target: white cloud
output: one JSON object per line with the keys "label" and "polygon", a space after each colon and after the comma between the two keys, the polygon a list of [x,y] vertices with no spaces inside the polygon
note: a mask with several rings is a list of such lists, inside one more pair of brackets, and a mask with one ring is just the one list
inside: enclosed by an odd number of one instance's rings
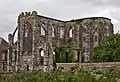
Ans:
{"label": "white cloud", "polygon": [[117,31],[120,30],[119,26],[120,24],[120,15],[119,17],[120,9],[120,1],[118,0],[2,0],[0,3],[0,17],[1,15],[0,22],[0,36],[4,37],[5,38],[7,37],[8,33],[13,32],[15,27],[17,26],[17,16],[18,16],[20,12],[25,11],[31,11],[35,10],[38,11],[39,14],[42,15],[48,16],[61,19],[64,20],[66,20],[78,18],[82,18],[90,16],[103,16],[111,18],[113,23],[115,24],[115,32],[119,32]]}

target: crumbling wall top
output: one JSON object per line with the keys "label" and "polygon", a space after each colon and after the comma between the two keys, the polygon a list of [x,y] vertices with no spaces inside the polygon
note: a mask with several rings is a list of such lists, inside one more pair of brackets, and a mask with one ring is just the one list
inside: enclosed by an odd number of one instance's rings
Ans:
{"label": "crumbling wall top", "polygon": [[33,12],[23,12],[20,14],[19,14],[18,18],[26,17],[31,16],[37,16],[37,12],[35,11],[31,11]]}
{"label": "crumbling wall top", "polygon": [[19,18],[33,16],[37,16],[41,18],[44,18],[57,21],[66,23],[69,22],[80,22],[84,20],[90,20],[88,19],[92,20],[96,19],[94,20],[99,19],[104,19],[110,21],[112,20],[106,17],[90,17],[84,18],[76,19],[65,21],[64,21],[57,19],[52,18],[40,15],[38,15],[36,11],[31,11],[33,12],[23,12],[17,17]]}
{"label": "crumbling wall top", "polygon": [[87,17],[87,18],[75,19],[69,21],[65,21],[68,22],[81,21],[91,19],[91,20],[98,19],[105,19],[110,21],[112,20],[106,17]]}
{"label": "crumbling wall top", "polygon": [[33,16],[37,16],[37,12],[35,11],[33,11],[32,14]]}

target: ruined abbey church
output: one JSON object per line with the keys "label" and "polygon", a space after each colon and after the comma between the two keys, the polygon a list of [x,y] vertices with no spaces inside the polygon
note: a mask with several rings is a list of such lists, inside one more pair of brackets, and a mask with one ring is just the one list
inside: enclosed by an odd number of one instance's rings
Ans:
{"label": "ruined abbey church", "polygon": [[[80,51],[77,50],[75,54],[76,59],[79,59],[78,63],[82,61],[78,58],[76,57],[80,57],[82,56],[78,56],[78,52],[81,52],[81,55],[84,56],[84,62],[89,61],[89,60],[92,55],[92,51],[94,47],[103,43],[105,39],[105,37],[110,35],[113,34],[113,24],[111,23],[111,19],[110,19],[103,17],[92,17],[80,19],[77,19],[68,21],[64,21],[47,17],[39,15],[38,15],[36,11],[32,11],[34,12],[27,12],[23,13],[23,11],[18,17],[18,24],[16,28],[13,33],[8,35],[8,39],[9,41],[8,46],[6,51],[0,51],[1,58],[0,61],[2,62],[3,60],[1,59],[4,59],[5,62],[0,64],[0,69],[3,70],[9,71],[28,70],[30,71],[35,70],[41,70],[45,71],[45,72],[50,70],[53,69],[53,68],[55,53],[53,53],[56,46],[64,45],[68,44],[72,46],[74,50],[75,49],[80,49]],[[17,40],[15,43],[14,38],[14,37],[17,32]],[[41,55],[41,52],[43,52],[43,55]],[[43,59],[43,63],[42,61]]]}

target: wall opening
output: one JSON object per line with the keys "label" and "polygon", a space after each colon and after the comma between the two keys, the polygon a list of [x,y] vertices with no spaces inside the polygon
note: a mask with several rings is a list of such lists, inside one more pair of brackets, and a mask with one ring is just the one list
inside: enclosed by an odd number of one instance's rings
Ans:
{"label": "wall opening", "polygon": [[43,55],[44,57],[44,51],[41,47],[39,50],[40,64],[43,64],[44,62]]}
{"label": "wall opening", "polygon": [[55,37],[55,30],[53,26],[52,27],[52,37]]}
{"label": "wall opening", "polygon": [[41,35],[44,35],[45,37],[45,29],[44,31],[43,27],[41,27]]}
{"label": "wall opening", "polygon": [[64,29],[60,29],[60,38],[63,38],[64,34]]}
{"label": "wall opening", "polygon": [[69,32],[69,37],[72,37],[72,34],[73,30],[71,28]]}

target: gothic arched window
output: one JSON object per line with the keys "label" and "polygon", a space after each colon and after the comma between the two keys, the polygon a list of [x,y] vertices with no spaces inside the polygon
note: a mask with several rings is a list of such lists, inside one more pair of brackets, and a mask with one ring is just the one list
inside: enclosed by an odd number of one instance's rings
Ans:
{"label": "gothic arched window", "polygon": [[24,50],[28,52],[29,55],[29,52],[32,52],[32,28],[30,23],[29,22],[25,22],[24,26],[23,37],[24,37],[23,42]]}
{"label": "gothic arched window", "polygon": [[64,29],[62,27],[60,30],[60,38],[63,38],[64,34]]}
{"label": "gothic arched window", "polygon": [[44,27],[41,27],[41,35],[44,35],[45,37],[45,31]]}
{"label": "gothic arched window", "polygon": [[52,29],[52,37],[55,37],[55,31],[54,33],[55,30],[53,26]]}
{"label": "gothic arched window", "polygon": [[74,30],[70,29],[69,33],[69,37],[72,37],[72,31]]}

